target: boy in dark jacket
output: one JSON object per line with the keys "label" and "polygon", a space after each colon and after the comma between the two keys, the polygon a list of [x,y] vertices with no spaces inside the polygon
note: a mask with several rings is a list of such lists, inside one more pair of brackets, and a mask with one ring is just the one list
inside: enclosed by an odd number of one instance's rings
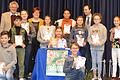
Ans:
{"label": "boy in dark jacket", "polygon": [[18,59],[19,73],[19,77],[20,79],[18,80],[24,80],[24,63],[25,49],[26,46],[28,41],[27,37],[27,33],[26,30],[21,27],[21,22],[22,18],[20,16],[16,16],[15,20],[14,21],[14,25],[10,30],[10,34],[11,38],[10,43],[11,41],[16,48],[16,51]]}

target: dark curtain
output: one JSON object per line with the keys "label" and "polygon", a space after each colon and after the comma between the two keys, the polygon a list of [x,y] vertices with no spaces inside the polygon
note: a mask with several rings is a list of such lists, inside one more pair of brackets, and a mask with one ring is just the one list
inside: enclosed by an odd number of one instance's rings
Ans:
{"label": "dark curtain", "polygon": [[[117,15],[120,15],[120,0],[16,0],[19,4],[20,6],[19,11],[24,9],[28,11],[29,13],[29,17],[33,16],[32,15],[32,8],[35,7],[40,7],[41,9],[41,16],[43,19],[45,15],[50,15],[54,21],[55,20],[61,18],[62,18],[63,10],[63,9],[67,8],[71,10],[72,16],[70,16],[74,19],[76,19],[77,16],[82,15],[83,15],[83,10],[82,12],[83,5],[87,3],[91,5],[92,7],[92,12],[95,13],[93,12],[98,12],[102,13],[103,17],[103,21],[107,26],[108,24],[107,28],[111,28],[109,26],[113,25],[112,24],[112,18]],[[0,11],[1,11],[0,13],[7,11],[8,11],[8,6],[9,2],[14,1],[12,0],[0,0]]]}
{"label": "dark curtain", "polygon": [[[103,17],[103,21],[102,21],[104,25],[105,25],[108,31],[108,39],[106,43],[104,55],[104,60],[105,58],[108,63],[109,59],[111,59],[111,44],[109,40],[110,33],[109,32],[110,29],[113,25],[113,17],[118,16],[120,16],[120,0],[17,0],[17,2],[18,2],[20,6],[19,11],[24,9],[28,11],[29,13],[29,17],[32,17],[32,8],[35,7],[40,7],[41,9],[41,18],[44,18],[46,14],[47,15],[50,15],[53,21],[57,20],[58,19],[63,17],[63,10],[66,8],[70,9],[72,14],[71,18],[76,19],[77,16],[82,15],[83,15],[83,5],[87,3],[91,5],[92,7],[92,13],[99,12],[101,13]],[[11,0],[0,0],[0,15],[3,12],[8,11],[8,5],[10,1],[13,1]]]}

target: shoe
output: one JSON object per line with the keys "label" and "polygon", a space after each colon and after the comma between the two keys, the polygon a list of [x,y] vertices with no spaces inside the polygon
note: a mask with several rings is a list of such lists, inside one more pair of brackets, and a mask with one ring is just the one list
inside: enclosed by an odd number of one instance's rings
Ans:
{"label": "shoe", "polygon": [[102,78],[98,78],[98,80],[102,80]]}
{"label": "shoe", "polygon": [[92,78],[92,80],[97,80],[97,78]]}
{"label": "shoe", "polygon": [[32,74],[33,73],[29,73],[28,76],[29,80],[31,78]]}
{"label": "shoe", "polygon": [[112,79],[110,80],[116,80],[116,77],[112,77]]}
{"label": "shoe", "polygon": [[26,80],[23,78],[19,78],[19,80]]}

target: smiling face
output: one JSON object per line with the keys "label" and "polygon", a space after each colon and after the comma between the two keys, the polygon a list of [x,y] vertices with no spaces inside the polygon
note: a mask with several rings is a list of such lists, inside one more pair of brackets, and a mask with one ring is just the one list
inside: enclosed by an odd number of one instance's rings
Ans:
{"label": "smiling face", "polygon": [[78,17],[76,23],[77,21],[77,25],[80,25],[77,27],[82,27],[83,23],[84,22],[82,17]]}
{"label": "smiling face", "polygon": [[10,5],[9,8],[10,10],[13,14],[17,12],[18,7],[17,4],[14,3]]}
{"label": "smiling face", "polygon": [[75,44],[72,44],[71,49],[72,55],[77,55],[77,54],[79,50],[79,46]]}
{"label": "smiling face", "polygon": [[46,16],[44,21],[45,21],[46,26],[47,25],[50,25],[51,19],[49,16]]}
{"label": "smiling face", "polygon": [[63,15],[65,19],[69,19],[71,15],[69,10],[65,10]]}
{"label": "smiling face", "polygon": [[55,34],[57,38],[61,38],[63,33],[62,34],[62,29],[61,28],[57,28],[55,32]]}
{"label": "smiling face", "polygon": [[114,25],[118,27],[120,24],[120,18],[119,17],[115,17],[114,20]]}
{"label": "smiling face", "polygon": [[22,19],[26,20],[28,18],[28,14],[27,11],[21,11],[21,15]]}
{"label": "smiling face", "polygon": [[86,16],[90,14],[91,14],[91,9],[89,9],[89,6],[84,6],[83,11]]}
{"label": "smiling face", "polygon": [[20,19],[16,19],[14,22],[15,26],[21,26],[22,21]]}
{"label": "smiling face", "polygon": [[39,10],[35,10],[33,14],[34,19],[35,18],[39,18],[40,14],[40,11]]}
{"label": "smiling face", "polygon": [[2,35],[0,39],[2,45],[3,44],[7,44],[10,39],[8,36],[9,35]]}
{"label": "smiling face", "polygon": [[101,21],[101,20],[100,16],[97,15],[93,17],[93,20],[95,24],[99,24]]}

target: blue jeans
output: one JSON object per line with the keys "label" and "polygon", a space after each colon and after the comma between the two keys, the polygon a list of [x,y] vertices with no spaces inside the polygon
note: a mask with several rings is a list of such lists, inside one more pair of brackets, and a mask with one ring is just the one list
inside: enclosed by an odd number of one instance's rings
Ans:
{"label": "blue jeans", "polygon": [[13,75],[13,73],[15,69],[12,67],[12,68],[8,70],[5,74],[6,75],[0,75],[0,80],[14,80]]}
{"label": "blue jeans", "polygon": [[82,68],[78,69],[77,70],[75,69],[68,73],[66,73],[65,80],[84,80],[85,74],[85,68]]}
{"label": "blue jeans", "polygon": [[[92,70],[97,70],[98,69],[98,76],[100,77],[102,69],[102,62],[103,52],[105,51],[101,50],[91,50],[92,62]],[[98,65],[98,68],[97,67]]]}

